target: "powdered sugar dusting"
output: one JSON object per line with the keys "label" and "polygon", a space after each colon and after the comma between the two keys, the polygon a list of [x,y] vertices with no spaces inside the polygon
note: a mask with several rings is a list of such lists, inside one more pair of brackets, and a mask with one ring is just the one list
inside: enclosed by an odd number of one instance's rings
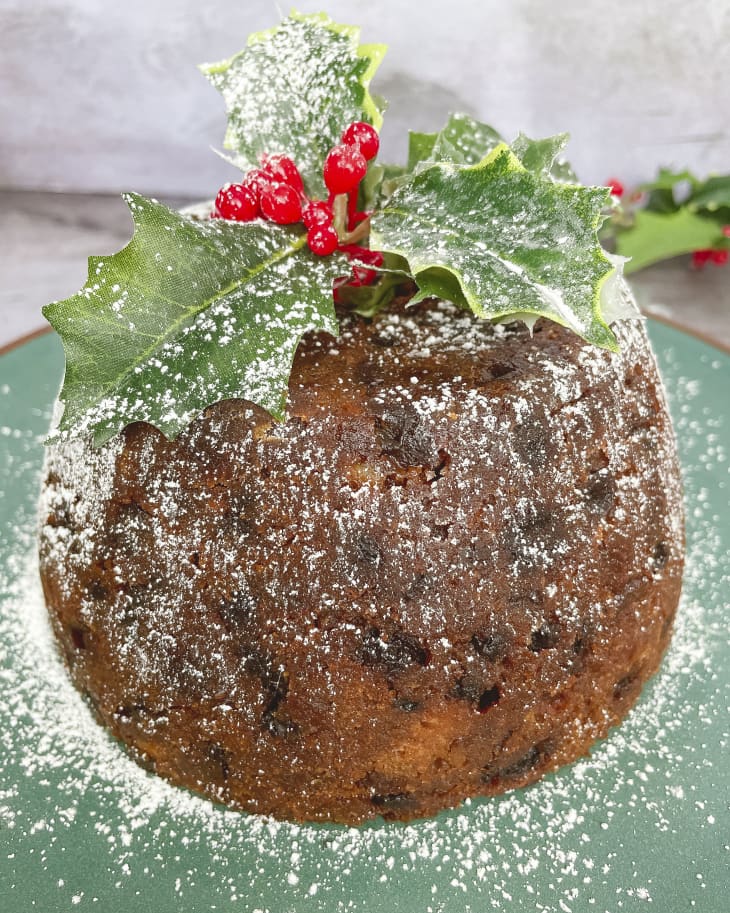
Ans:
{"label": "powdered sugar dusting", "polygon": [[[212,909],[361,911],[379,909],[433,913],[525,909],[542,911],[639,910],[676,895],[680,908],[715,909],[702,903],[722,885],[722,866],[727,864],[727,772],[713,766],[718,748],[728,750],[727,720],[722,715],[728,642],[723,610],[728,590],[728,541],[719,519],[724,509],[708,486],[728,470],[727,428],[702,406],[703,386],[682,376],[686,369],[671,351],[667,357],[668,380],[685,466],[689,522],[689,549],[684,596],[672,645],[659,675],[629,719],[586,759],[531,788],[411,825],[376,825],[360,828],[297,826],[223,810],[144,772],[96,725],[56,655],[37,581],[32,501],[25,504],[12,520],[0,576],[6,597],[1,608],[3,706],[0,813],[7,852],[1,872],[33,871],[18,888],[10,874],[8,890],[24,898],[36,888],[50,910],[121,906],[139,891],[156,900],[156,909]],[[6,485],[37,483],[41,451],[39,440],[20,436],[6,475]],[[81,839],[89,864],[83,869],[64,863]],[[663,877],[662,855],[679,876],[670,893]],[[706,372],[724,377],[726,361]],[[686,847],[688,833],[697,844],[695,853]],[[566,400],[571,396],[570,378],[565,379]]]}

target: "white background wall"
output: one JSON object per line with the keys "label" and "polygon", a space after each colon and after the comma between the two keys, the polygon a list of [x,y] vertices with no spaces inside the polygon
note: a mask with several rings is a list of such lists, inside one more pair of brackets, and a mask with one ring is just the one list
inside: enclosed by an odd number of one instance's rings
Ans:
{"label": "white background wall", "polygon": [[[701,173],[730,169],[728,80],[730,63],[730,2],[726,0],[557,0],[421,0],[417,3],[388,0],[300,0],[297,8],[307,13],[325,8],[335,19],[363,25],[363,41],[384,41],[391,47],[373,86],[391,102],[383,134],[384,160],[404,158],[407,128],[438,129],[450,110],[464,110],[492,123],[509,137],[521,129],[534,135],[569,130],[573,137],[569,155],[584,180],[601,181],[614,174],[630,181],[649,177],[659,165],[691,166]],[[222,101],[196,69],[195,63],[223,58],[242,48],[249,32],[273,25],[280,18],[273,0],[123,0],[0,0],[0,186],[99,191],[127,189],[170,195],[207,196],[234,173],[209,150],[222,142],[224,119]]]}

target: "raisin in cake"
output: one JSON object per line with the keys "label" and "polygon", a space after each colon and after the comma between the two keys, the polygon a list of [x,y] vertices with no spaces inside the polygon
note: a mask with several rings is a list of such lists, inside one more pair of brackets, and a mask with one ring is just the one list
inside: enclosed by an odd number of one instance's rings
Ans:
{"label": "raisin in cake", "polygon": [[281,818],[355,823],[378,816],[397,820],[430,815],[465,799],[522,786],[582,755],[627,713],[666,649],[679,596],[683,561],[683,529],[677,457],[665,401],[643,325],[635,320],[616,323],[620,354],[599,350],[555,324],[539,321],[532,337],[521,323],[495,327],[441,301],[392,308],[370,322],[350,316],[337,340],[325,335],[306,337],[296,356],[285,424],[244,400],[228,400],[212,406],[175,441],[139,422],[98,450],[81,441],[50,447],[41,513],[41,574],[52,622],[74,680],[106,726],[156,773],[232,807]]}

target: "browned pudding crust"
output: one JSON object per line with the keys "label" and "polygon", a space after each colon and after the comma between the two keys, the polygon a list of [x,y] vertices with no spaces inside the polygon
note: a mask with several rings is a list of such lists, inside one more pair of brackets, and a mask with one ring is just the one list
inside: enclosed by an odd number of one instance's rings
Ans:
{"label": "browned pudding crust", "polygon": [[584,344],[573,333],[540,321],[532,338],[522,326],[494,327],[441,302],[387,312],[372,321],[345,319],[341,338],[311,337],[299,349],[290,386],[289,420],[281,425],[245,401],[218,402],[174,442],[140,422],[99,451],[78,442],[50,448],[41,517],[41,574],[53,624],[75,682],[111,731],[160,775],[240,809],[284,818],[356,823],[379,815],[397,820],[429,815],[464,799],[521,786],[580,756],[626,714],[667,647],[680,589],[684,549],[677,458],[665,402],[641,322],[616,325],[623,351],[617,356]]}

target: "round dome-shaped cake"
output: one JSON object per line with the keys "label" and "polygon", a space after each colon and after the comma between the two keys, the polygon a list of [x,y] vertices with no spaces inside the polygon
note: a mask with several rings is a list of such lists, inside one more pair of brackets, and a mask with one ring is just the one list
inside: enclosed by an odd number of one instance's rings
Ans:
{"label": "round dome-shaped cake", "polygon": [[150,425],[137,422],[99,450],[86,441],[57,443],[49,449],[41,512],[41,575],[52,621],[73,678],[105,725],[156,773],[232,807],[288,819],[355,823],[378,816],[397,820],[426,816],[470,798],[522,786],[582,755],[628,712],[667,645],[681,586],[683,531],[678,465],[669,417],[643,324],[635,319],[614,325],[622,350],[616,355],[589,345],[564,328],[540,320],[531,336],[521,323],[497,327],[441,301],[394,307],[370,321],[348,316],[339,338],[309,335],[298,349],[290,385],[288,419],[281,424],[246,400],[219,401],[172,442]]}

